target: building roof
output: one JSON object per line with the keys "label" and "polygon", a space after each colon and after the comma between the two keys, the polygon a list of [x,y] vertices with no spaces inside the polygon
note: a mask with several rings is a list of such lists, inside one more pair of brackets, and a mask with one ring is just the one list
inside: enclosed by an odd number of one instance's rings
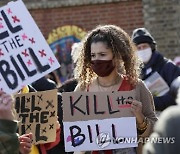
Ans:
{"label": "building roof", "polygon": [[[48,8],[65,7],[71,6],[88,5],[98,4],[107,3],[113,3],[123,1],[132,1],[130,0],[37,0],[39,1],[35,0],[23,0],[23,1],[26,5],[28,9],[33,9],[44,8]],[[2,6],[6,4],[11,1],[13,0],[0,0],[0,6]]]}

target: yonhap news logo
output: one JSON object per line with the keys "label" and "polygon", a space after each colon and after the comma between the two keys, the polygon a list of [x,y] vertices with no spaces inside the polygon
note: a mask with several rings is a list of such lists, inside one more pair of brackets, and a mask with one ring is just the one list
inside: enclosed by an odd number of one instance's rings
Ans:
{"label": "yonhap news logo", "polygon": [[100,133],[96,138],[96,143],[98,146],[98,147],[103,149],[104,148],[108,146],[108,144],[109,146],[111,142],[111,138],[109,133]]}
{"label": "yonhap news logo", "polygon": [[148,142],[152,143],[163,144],[171,144],[175,143],[175,137],[143,137],[145,138],[141,137],[140,138],[134,137],[117,137],[115,138],[111,137],[110,133],[106,132],[102,132],[104,133],[101,133],[97,136],[95,141],[99,148],[103,149],[104,148],[105,148],[111,144],[127,144],[138,143],[142,143],[144,144]]}

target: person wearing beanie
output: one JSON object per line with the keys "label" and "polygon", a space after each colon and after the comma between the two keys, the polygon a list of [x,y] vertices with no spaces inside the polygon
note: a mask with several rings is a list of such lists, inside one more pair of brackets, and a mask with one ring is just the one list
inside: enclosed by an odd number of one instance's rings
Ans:
{"label": "person wearing beanie", "polygon": [[[147,83],[146,81],[155,74],[159,76],[162,80],[164,80],[168,88],[170,87],[172,82],[179,76],[180,76],[180,68],[177,66],[170,60],[166,58],[156,50],[156,41],[146,28],[138,28],[134,30],[132,35],[132,39],[135,44],[137,48],[137,54],[139,58],[143,61],[144,65],[142,69],[142,80],[144,80],[146,84]],[[156,111],[162,111],[168,107],[176,104],[175,99],[170,93],[169,90],[167,90],[167,91],[160,95],[155,94],[157,93],[152,93],[153,95]]]}

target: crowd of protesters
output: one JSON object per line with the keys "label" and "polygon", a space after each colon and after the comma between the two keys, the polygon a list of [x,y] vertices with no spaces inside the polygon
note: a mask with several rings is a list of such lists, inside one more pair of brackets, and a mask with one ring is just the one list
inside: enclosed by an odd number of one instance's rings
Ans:
{"label": "crowd of protesters", "polygon": [[[57,76],[53,73],[34,82],[30,85],[25,86],[20,93],[28,93],[34,91],[44,91],[54,89],[58,89],[57,97],[58,101],[58,117],[57,124],[56,141],[48,144],[32,145],[32,133],[26,134],[20,136],[16,133],[18,124],[14,107],[15,100],[13,99],[13,95],[9,95],[2,91],[0,93],[0,153],[5,154],[25,154],[29,153],[38,154],[45,154],[66,153],[64,144],[63,125],[62,92],[78,92],[76,91],[97,92],[128,91],[135,90],[136,94],[135,99],[131,103],[131,110],[136,118],[137,128],[137,133],[139,137],[168,137],[175,137],[176,139],[174,144],[157,144],[147,143],[143,151],[143,144],[139,144],[137,148],[129,148],[95,151],[80,151],[74,153],[119,154],[132,154],[149,153],[153,154],[166,153],[178,153],[177,149],[180,138],[178,131],[179,125],[179,105],[177,108],[178,99],[176,99],[180,90],[179,78],[180,74],[180,68],[169,59],[165,58],[157,49],[157,45],[155,40],[146,28],[138,28],[134,30],[131,37],[120,27],[113,25],[100,25],[90,31],[77,47],[73,50],[74,72],[74,78],[73,78],[61,84],[57,78]],[[159,96],[153,93],[146,84],[149,77],[151,77],[154,73],[158,73],[159,77],[167,84],[168,88],[167,92]],[[161,111],[159,121],[155,111]],[[173,108],[168,106],[176,105]]]}

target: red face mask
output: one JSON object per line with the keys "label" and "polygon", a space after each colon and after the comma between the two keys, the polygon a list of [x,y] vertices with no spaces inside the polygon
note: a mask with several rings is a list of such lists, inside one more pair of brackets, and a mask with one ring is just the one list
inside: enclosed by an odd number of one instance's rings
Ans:
{"label": "red face mask", "polygon": [[115,67],[114,68],[112,60],[95,60],[91,61],[91,66],[93,70],[98,76],[102,77],[109,76],[114,69]]}

